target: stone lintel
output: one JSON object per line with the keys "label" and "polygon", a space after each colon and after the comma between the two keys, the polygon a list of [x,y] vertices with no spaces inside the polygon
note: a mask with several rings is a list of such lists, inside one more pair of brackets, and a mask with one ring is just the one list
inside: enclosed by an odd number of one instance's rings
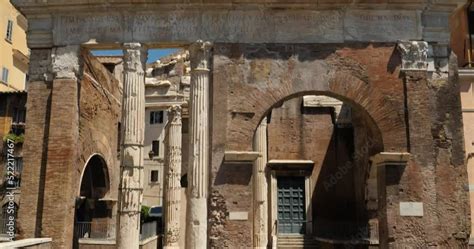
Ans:
{"label": "stone lintel", "polygon": [[[206,8],[204,3],[194,9],[188,6],[178,9],[153,8],[154,4],[147,4],[147,11],[128,12],[129,9],[139,10],[142,5],[138,3],[131,5],[125,10],[109,4],[107,8],[115,7],[116,11],[98,12],[100,5],[76,3],[74,11],[57,11],[69,4],[65,3],[54,6],[55,11],[48,11],[48,4],[44,3],[36,6],[37,12],[29,13],[28,43],[31,48],[58,46],[72,44],[105,48],[120,48],[119,42],[139,42],[152,46],[185,46],[199,39],[214,42],[237,43],[309,43],[380,42],[394,42],[398,40],[419,40],[424,39],[431,42],[445,41],[449,34],[449,29],[441,29],[437,26],[437,20],[444,20],[451,11],[436,11],[423,16],[430,26],[424,29],[421,12],[423,8],[407,8],[411,5],[385,5],[381,8],[365,7],[357,8],[325,9],[297,8],[298,4],[291,4],[291,8],[285,8],[280,11],[276,11],[270,8],[258,8],[254,5],[246,8],[237,8],[246,4],[233,5],[231,10],[228,5],[221,8]],[[93,8],[81,10],[85,6]]]}
{"label": "stone lintel", "polygon": [[262,155],[258,152],[252,151],[225,151],[224,156],[224,160],[227,162],[252,162],[256,160],[257,158],[261,156]]}
{"label": "stone lintel", "polygon": [[314,166],[314,161],[310,160],[278,160],[272,159],[274,160],[269,160],[267,164],[272,170],[281,170],[285,171],[290,170],[295,170],[312,171],[312,170]]}
{"label": "stone lintel", "polygon": [[380,166],[389,164],[394,165],[405,165],[409,159],[410,157],[410,153],[406,152],[382,152],[376,155],[375,155],[370,158],[371,161],[373,166]]}

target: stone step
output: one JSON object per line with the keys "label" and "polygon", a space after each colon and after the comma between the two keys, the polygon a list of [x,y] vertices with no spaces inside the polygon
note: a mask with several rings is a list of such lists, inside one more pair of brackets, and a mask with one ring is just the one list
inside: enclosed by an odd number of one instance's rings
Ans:
{"label": "stone step", "polygon": [[300,248],[319,248],[319,242],[315,240],[311,237],[302,236],[294,235],[279,235],[278,238],[278,248],[286,249],[287,248],[299,249]]}

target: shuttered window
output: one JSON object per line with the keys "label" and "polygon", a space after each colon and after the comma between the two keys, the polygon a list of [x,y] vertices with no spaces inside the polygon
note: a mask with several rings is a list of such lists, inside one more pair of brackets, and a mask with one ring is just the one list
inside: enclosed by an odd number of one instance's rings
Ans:
{"label": "shuttered window", "polygon": [[12,42],[13,25],[13,21],[12,20],[8,20],[7,25],[6,34],[5,39],[10,42]]}
{"label": "shuttered window", "polygon": [[2,83],[7,84],[8,82],[9,70],[7,68],[3,67],[2,70],[2,74],[0,80]]}

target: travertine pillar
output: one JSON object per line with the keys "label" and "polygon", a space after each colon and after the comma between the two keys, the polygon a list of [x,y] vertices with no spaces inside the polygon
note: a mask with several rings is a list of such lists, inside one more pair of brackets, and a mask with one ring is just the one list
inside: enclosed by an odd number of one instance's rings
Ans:
{"label": "travertine pillar", "polygon": [[122,113],[122,120],[121,163],[121,178],[119,188],[119,195],[117,245],[120,249],[139,248],[140,214],[141,203],[143,194],[143,155],[142,151],[144,142],[145,109],[144,104],[145,100],[144,95],[145,88],[144,81],[145,74],[146,50],[138,43],[126,43],[124,46],[124,75],[123,90]]}
{"label": "travertine pillar", "polygon": [[165,202],[164,207],[165,230],[164,237],[164,248],[170,249],[173,248],[179,248],[180,228],[180,221],[181,191],[181,187],[180,183],[181,173],[182,143],[182,123],[181,108],[178,104],[171,107],[168,113],[169,120],[166,129],[166,138],[167,142],[165,178],[164,193]]}
{"label": "travertine pillar", "polygon": [[[399,192],[400,186],[400,180],[404,170],[410,157],[410,154],[405,152],[382,152],[371,157],[372,167],[377,176],[377,186],[376,184],[377,197],[378,221],[373,219],[369,221],[370,228],[373,229],[378,228],[378,239],[380,248],[392,248],[395,234],[397,226],[396,225],[400,218],[399,212],[400,212],[399,206],[400,200]],[[370,230],[371,234],[377,231]],[[369,239],[376,240],[373,237]]]}
{"label": "travertine pillar", "polygon": [[253,233],[254,234],[253,243],[253,248],[267,248],[268,238],[268,221],[267,217],[268,207],[268,191],[266,175],[267,153],[267,120],[265,117],[261,122],[256,131],[254,138],[254,151],[260,152],[260,156],[255,160],[253,170],[253,180],[254,202],[254,210]]}
{"label": "travertine pillar", "polygon": [[188,168],[188,177],[189,183],[187,209],[186,248],[194,248],[201,249],[207,247],[207,201],[208,193],[209,135],[209,91],[210,57],[211,43],[199,41],[190,46],[191,66],[191,88],[190,105],[191,109],[190,122],[190,160]]}
{"label": "travertine pillar", "polygon": [[[52,59],[52,73],[53,78],[49,109],[49,127],[44,129],[49,132],[47,138],[46,164],[46,169],[36,179],[41,183],[45,183],[39,200],[41,220],[39,226],[40,236],[52,238],[52,248],[71,248],[73,239],[74,219],[76,189],[74,187],[76,181],[73,169],[77,169],[78,151],[75,146],[80,143],[79,106],[79,95],[80,87],[79,82],[82,70],[82,63],[80,46],[72,45],[53,48]],[[24,204],[28,199],[22,199]]]}

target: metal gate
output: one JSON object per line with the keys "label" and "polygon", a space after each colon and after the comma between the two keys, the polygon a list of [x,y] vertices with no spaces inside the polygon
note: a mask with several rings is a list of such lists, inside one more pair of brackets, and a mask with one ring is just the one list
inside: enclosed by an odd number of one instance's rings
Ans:
{"label": "metal gate", "polygon": [[304,234],[305,232],[306,215],[305,208],[305,186],[304,177],[277,177],[278,197],[278,233],[289,234]]}

